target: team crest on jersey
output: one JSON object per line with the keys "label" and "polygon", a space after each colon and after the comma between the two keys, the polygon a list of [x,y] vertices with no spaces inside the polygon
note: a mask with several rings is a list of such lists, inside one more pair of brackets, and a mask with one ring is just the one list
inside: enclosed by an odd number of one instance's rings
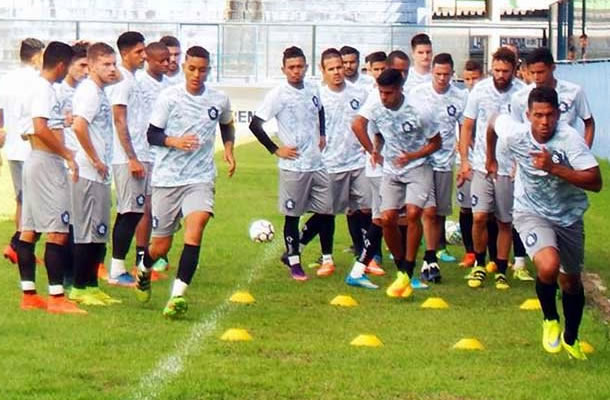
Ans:
{"label": "team crest on jersey", "polygon": [[287,210],[293,210],[295,208],[296,204],[294,200],[290,199],[289,199],[285,201],[285,206]]}
{"label": "team crest on jersey", "polygon": [[463,202],[464,198],[464,196],[463,192],[458,192],[457,194],[457,198],[459,202]]}
{"label": "team crest on jersey", "polygon": [[413,126],[410,121],[405,121],[402,125],[403,132],[405,133],[409,133],[413,130]]}
{"label": "team crest on jersey", "polygon": [[551,158],[551,162],[552,160],[553,164],[562,164],[565,158],[564,154],[561,152],[554,150],[552,153]]}
{"label": "team crest on jersey", "polygon": [[101,223],[97,225],[96,230],[97,234],[100,236],[106,236],[107,232],[107,228],[106,224],[102,223]]}
{"label": "team crest on jersey", "polygon": [[145,196],[142,194],[141,194],[136,197],[136,202],[138,206],[143,206],[145,202]]}
{"label": "team crest on jersey", "polygon": [[471,197],[471,203],[473,207],[477,205],[478,203],[478,196],[477,196],[473,194]]}
{"label": "team crest on jersey", "polygon": [[454,105],[450,105],[447,107],[447,111],[448,115],[452,117],[456,115],[457,110],[455,106]]}
{"label": "team crest on jersey", "polygon": [[508,105],[507,103],[507,113],[510,114],[512,109],[511,106],[510,102]]}
{"label": "team crest on jersey", "polygon": [[354,110],[358,110],[360,108],[360,104],[359,100],[355,99],[352,99],[350,102],[350,107]]}
{"label": "team crest on jersey", "polygon": [[159,221],[158,217],[154,216],[153,215],[152,222],[152,227],[156,229],[159,225]]}
{"label": "team crest on jersey", "polygon": [[312,98],[312,101],[315,107],[318,108],[319,108],[320,103],[318,97],[314,95]]}
{"label": "team crest on jersey", "polygon": [[532,232],[527,235],[525,243],[528,247],[530,247],[534,246],[537,242],[538,238],[537,239],[537,234],[533,232]]}
{"label": "team crest on jersey", "polygon": [[213,106],[208,109],[208,115],[211,120],[216,120],[218,117],[219,112],[217,108],[214,106]]}
{"label": "team crest on jersey", "polygon": [[560,113],[564,113],[568,111],[570,107],[569,106],[565,101],[561,101],[559,104],[559,109]]}
{"label": "team crest on jersey", "polygon": [[64,211],[61,215],[61,220],[64,225],[68,225],[70,221],[70,215],[68,211]]}

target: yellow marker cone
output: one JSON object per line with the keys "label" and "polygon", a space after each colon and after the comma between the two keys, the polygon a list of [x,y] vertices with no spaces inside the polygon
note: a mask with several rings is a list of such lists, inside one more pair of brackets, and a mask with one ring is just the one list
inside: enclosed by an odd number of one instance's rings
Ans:
{"label": "yellow marker cone", "polygon": [[383,346],[383,344],[375,335],[361,334],[351,341],[350,345],[355,346],[378,347]]}
{"label": "yellow marker cone", "polygon": [[437,309],[444,309],[449,308],[449,304],[441,298],[439,297],[429,297],[421,306],[422,308]]}
{"label": "yellow marker cone", "polygon": [[254,297],[248,292],[246,291],[237,291],[230,297],[230,301],[235,303],[248,304],[254,303],[255,301]]}
{"label": "yellow marker cone", "polygon": [[348,295],[337,295],[330,303],[331,305],[347,307],[353,307],[358,305],[357,301],[350,296]]}
{"label": "yellow marker cone", "polygon": [[581,349],[584,353],[589,354],[593,353],[595,350],[593,346],[589,343],[585,341],[580,341],[580,343]]}
{"label": "yellow marker cone", "polygon": [[530,298],[532,299],[528,299],[521,304],[520,309],[523,310],[540,310],[541,306],[539,300],[536,298]]}
{"label": "yellow marker cone", "polygon": [[467,350],[484,350],[484,347],[481,342],[474,338],[466,338],[459,340],[453,347],[454,349]]}
{"label": "yellow marker cone", "polygon": [[221,336],[221,340],[226,341],[251,341],[252,337],[246,329],[231,328],[224,332],[225,333]]}

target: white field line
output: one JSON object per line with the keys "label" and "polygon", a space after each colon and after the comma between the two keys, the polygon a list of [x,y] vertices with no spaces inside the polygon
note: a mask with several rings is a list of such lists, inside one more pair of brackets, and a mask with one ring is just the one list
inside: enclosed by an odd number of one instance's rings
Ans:
{"label": "white field line", "polygon": [[170,382],[182,372],[189,356],[196,354],[201,348],[204,341],[215,332],[220,321],[231,312],[229,297],[235,291],[241,288],[247,288],[256,278],[262,267],[276,257],[279,248],[283,246],[283,241],[278,237],[271,244],[267,245],[261,258],[250,269],[246,279],[239,282],[228,297],[209,314],[194,324],[187,338],[176,342],[174,346],[174,351],[161,359],[152,370],[144,374],[141,378],[137,388],[129,398],[136,400],[151,400],[156,399]]}

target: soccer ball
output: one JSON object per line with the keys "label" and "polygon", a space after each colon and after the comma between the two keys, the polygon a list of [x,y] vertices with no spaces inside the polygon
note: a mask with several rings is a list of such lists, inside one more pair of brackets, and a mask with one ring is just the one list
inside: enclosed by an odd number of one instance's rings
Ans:
{"label": "soccer ball", "polygon": [[275,230],[271,222],[263,219],[254,221],[249,228],[249,235],[252,241],[259,243],[264,242],[269,242],[273,240],[275,232]]}
{"label": "soccer ball", "polygon": [[446,242],[451,245],[455,245],[459,244],[462,240],[462,236],[460,226],[455,222],[451,220],[446,220],[445,225]]}

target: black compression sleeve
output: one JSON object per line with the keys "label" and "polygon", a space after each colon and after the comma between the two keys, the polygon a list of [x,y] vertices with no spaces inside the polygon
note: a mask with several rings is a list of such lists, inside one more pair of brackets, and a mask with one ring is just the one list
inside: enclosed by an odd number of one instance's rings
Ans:
{"label": "black compression sleeve", "polygon": [[320,136],[325,136],[325,115],[324,108],[322,107],[319,112],[320,131]]}
{"label": "black compression sleeve", "polygon": [[254,116],[249,126],[250,129],[259,142],[272,154],[273,154],[278,150],[278,146],[272,141],[264,130],[262,126],[264,122],[260,117]]}
{"label": "black compression sleeve", "polygon": [[165,140],[168,136],[164,133],[164,129],[159,128],[149,123],[147,134],[147,139],[150,145],[153,145],[166,147]]}
{"label": "black compression sleeve", "polygon": [[235,142],[235,128],[232,122],[228,124],[220,124],[220,128],[221,136],[223,143],[223,144],[229,142]]}

